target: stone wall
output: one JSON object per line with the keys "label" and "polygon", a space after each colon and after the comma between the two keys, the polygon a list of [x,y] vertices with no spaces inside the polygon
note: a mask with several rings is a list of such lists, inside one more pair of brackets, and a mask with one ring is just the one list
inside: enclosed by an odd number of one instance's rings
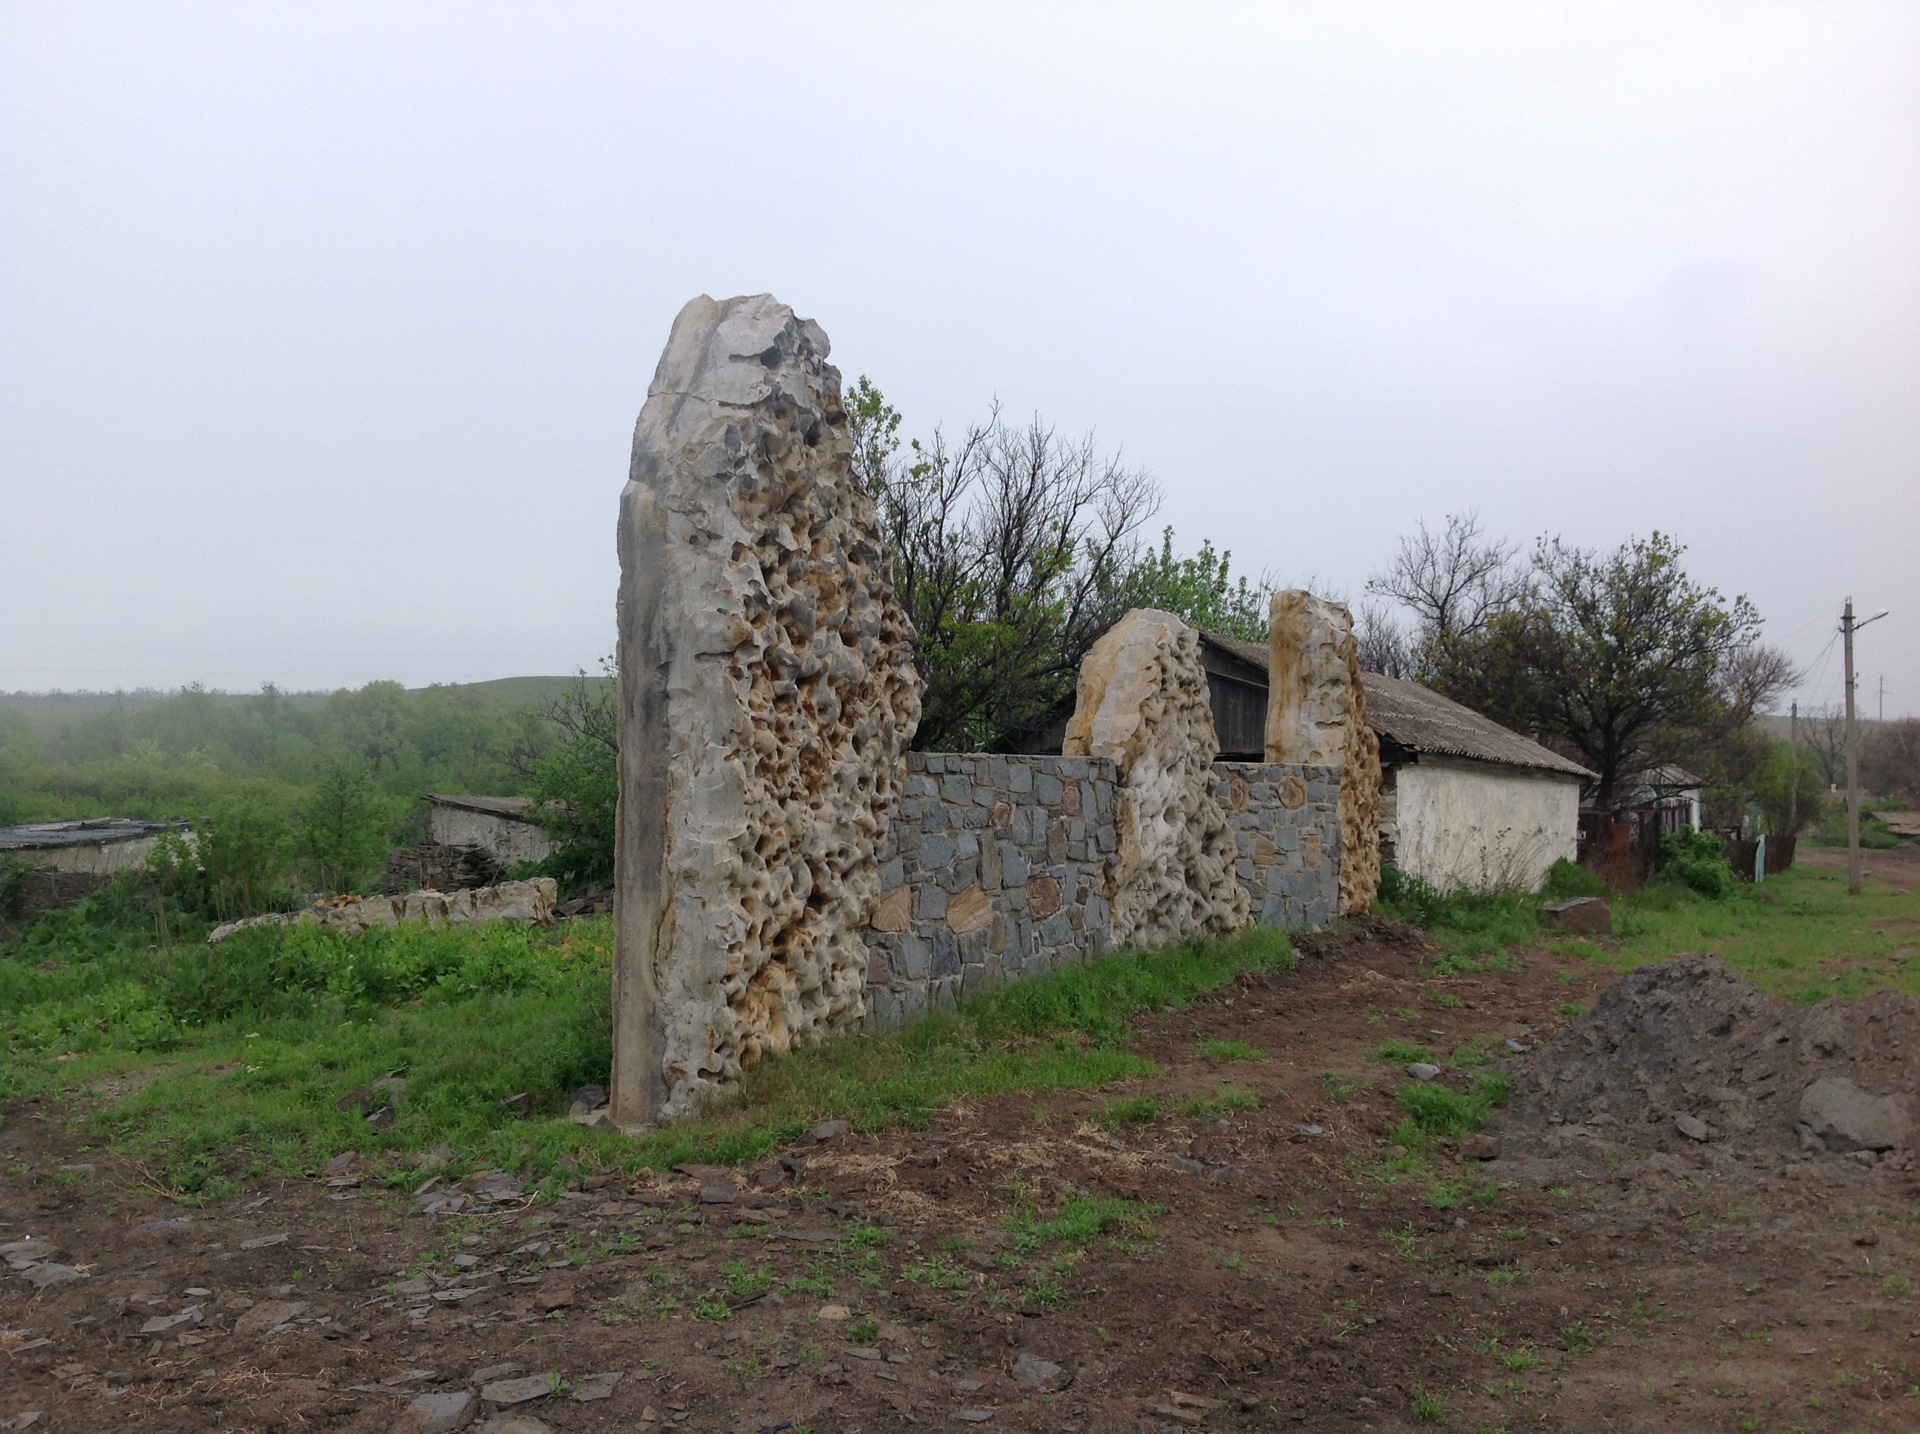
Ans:
{"label": "stone wall", "polygon": [[[881,854],[881,897],[865,936],[869,953],[867,1003],[872,1021],[891,1025],[986,987],[1042,974],[1112,949],[1113,873],[1119,850],[1116,764],[1102,758],[911,753],[901,802]],[[1237,853],[1235,873],[1258,923],[1289,930],[1318,926],[1335,915],[1339,876],[1338,775],[1330,768],[1220,762],[1213,767],[1212,794],[1226,812]]]}
{"label": "stone wall", "polygon": [[866,936],[869,951],[868,996],[873,1018],[886,1025],[989,985],[1046,973],[1064,962],[1102,954],[1111,945],[1110,866],[1118,846],[1113,819],[1116,776],[1113,762],[1094,758],[910,753],[901,802],[881,854],[881,896]]}
{"label": "stone wall", "polygon": [[1254,919],[1262,926],[1290,930],[1318,928],[1334,918],[1338,910],[1340,879],[1340,810],[1339,773],[1335,768],[1256,763],[1215,763],[1214,795],[1226,812],[1236,847],[1235,875],[1250,897]]}

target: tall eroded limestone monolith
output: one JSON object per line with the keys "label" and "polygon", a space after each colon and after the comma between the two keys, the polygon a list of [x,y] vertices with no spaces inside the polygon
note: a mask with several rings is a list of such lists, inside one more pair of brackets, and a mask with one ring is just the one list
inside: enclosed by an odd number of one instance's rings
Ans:
{"label": "tall eroded limestone monolith", "polygon": [[1301,590],[1274,593],[1270,605],[1269,700],[1264,751],[1267,762],[1334,766],[1340,770],[1340,911],[1346,913],[1366,911],[1378,894],[1380,874],[1378,828],[1381,779],[1378,736],[1366,724],[1365,696],[1350,610],[1343,604],[1318,599]]}
{"label": "tall eroded limestone monolith", "polygon": [[762,1056],[861,1017],[868,953],[860,935],[878,895],[875,855],[896,805],[921,704],[908,620],[894,598],[873,504],[854,478],[840,384],[824,332],[769,296],[693,300],[678,315],[638,420],[619,522],[620,789],[617,851],[612,1120],[628,1128],[689,1113]]}
{"label": "tall eroded limestone monolith", "polygon": [[1081,665],[1076,705],[1062,748],[1063,755],[1104,757],[1115,761],[1119,779],[1116,803],[1118,846],[1112,903],[1113,939],[1119,945],[1158,946],[1196,934],[1229,932],[1251,923],[1251,901],[1233,871],[1236,853],[1224,810],[1212,795],[1211,765],[1219,750],[1197,633],[1174,615],[1153,609],[1132,609],[1094,644]]}

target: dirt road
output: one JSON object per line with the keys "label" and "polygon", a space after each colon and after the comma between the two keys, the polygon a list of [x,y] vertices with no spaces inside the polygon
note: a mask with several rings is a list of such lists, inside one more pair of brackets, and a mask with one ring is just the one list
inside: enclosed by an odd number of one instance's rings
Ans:
{"label": "dirt road", "polygon": [[[0,1294],[0,1427],[87,1431],[390,1430],[438,1395],[446,1426],[511,1431],[990,1429],[1105,1432],[1180,1429],[1762,1430],[1920,1428],[1909,1341],[1920,1336],[1911,1161],[1788,1156],[1729,1137],[1704,1146],[1663,1124],[1642,1137],[1654,1154],[1632,1163],[1477,1160],[1440,1150],[1435,1182],[1393,1168],[1401,1070],[1368,1054],[1392,1039],[1445,1055],[1464,1043],[1537,1045],[1593,1001],[1608,969],[1536,951],[1517,969],[1430,978],[1418,934],[1379,923],[1305,941],[1301,966],[1146,1022],[1131,1045],[1165,1073],[1119,1090],[996,1097],[938,1113],[926,1128],[874,1136],[829,1132],[756,1169],[581,1180],[562,1200],[532,1204],[510,1172],[416,1199],[355,1168],[254,1186],[214,1208],[182,1208],[148,1189],[139,1172],[84,1144],[80,1107],[16,1102],[4,1111],[0,1238],[21,1266]],[[1098,1221],[1124,1200],[1160,1207],[1148,1224],[1049,1228],[1063,1208]],[[1154,1097],[1159,1115],[1109,1129],[1094,1118],[1125,1097]],[[1199,1038],[1239,1041],[1272,1053],[1267,1061],[1208,1059]],[[1240,1110],[1222,1088],[1252,1090],[1259,1106]]]}

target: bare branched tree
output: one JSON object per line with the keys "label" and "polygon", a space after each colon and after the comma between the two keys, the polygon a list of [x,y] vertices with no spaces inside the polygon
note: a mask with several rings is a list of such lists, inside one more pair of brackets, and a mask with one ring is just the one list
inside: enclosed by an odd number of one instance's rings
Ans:
{"label": "bare branched tree", "polygon": [[1023,427],[1008,426],[997,407],[954,442],[941,433],[900,453],[897,414],[864,378],[848,393],[857,468],[878,504],[897,594],[916,625],[915,661],[926,687],[916,745],[931,750],[991,750],[1015,743],[1070,697],[1084,653],[1124,610],[1138,532],[1158,506],[1159,490],[1149,475],[1097,450],[1092,436],[1070,441],[1037,417]]}
{"label": "bare branched tree", "polygon": [[1401,679],[1413,679],[1416,675],[1416,663],[1412,642],[1383,605],[1369,602],[1360,605],[1355,615],[1355,630],[1359,661],[1363,671]]}
{"label": "bare branched tree", "polygon": [[1844,707],[1837,703],[1823,707],[1814,707],[1801,714],[1797,723],[1796,740],[1805,747],[1818,765],[1823,783],[1830,789],[1836,789],[1844,785],[1846,769],[1846,732]]}
{"label": "bare branched tree", "polygon": [[1435,533],[1421,520],[1413,534],[1402,537],[1399,550],[1387,571],[1368,578],[1366,592],[1401,603],[1412,613],[1415,624],[1413,647],[1449,638],[1476,636],[1493,616],[1512,607],[1526,591],[1526,574],[1514,564],[1518,550],[1508,540],[1484,537],[1478,512],[1447,515],[1442,531]]}

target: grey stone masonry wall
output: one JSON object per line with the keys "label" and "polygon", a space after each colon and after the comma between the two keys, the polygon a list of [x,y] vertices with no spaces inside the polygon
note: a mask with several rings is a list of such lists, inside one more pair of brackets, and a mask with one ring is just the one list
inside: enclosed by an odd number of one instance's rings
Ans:
{"label": "grey stone masonry wall", "polygon": [[1099,955],[1110,946],[1111,863],[1117,847],[1113,810],[1116,776],[1113,763],[1102,758],[909,753],[901,803],[880,853],[881,897],[866,938],[870,956],[867,994],[873,1019],[888,1025],[992,985],[1046,973],[1062,963]]}
{"label": "grey stone masonry wall", "polygon": [[1288,930],[1316,928],[1333,919],[1338,909],[1340,873],[1339,769],[1328,766],[1216,762],[1214,766],[1215,796],[1227,813],[1237,850],[1236,875],[1251,897],[1254,916],[1259,925]]}
{"label": "grey stone masonry wall", "polygon": [[[1113,870],[1118,844],[1114,815],[1117,775],[1111,760],[1082,757],[910,753],[900,806],[878,855],[881,895],[865,938],[870,957],[866,993],[871,1020],[889,1026],[987,987],[1050,972],[1063,964],[1100,956],[1110,949]],[[1226,811],[1239,855],[1235,870],[1260,924],[1285,929],[1312,928],[1332,919],[1337,906],[1339,877],[1338,773],[1334,768],[1251,763],[1216,763],[1215,795]]]}

